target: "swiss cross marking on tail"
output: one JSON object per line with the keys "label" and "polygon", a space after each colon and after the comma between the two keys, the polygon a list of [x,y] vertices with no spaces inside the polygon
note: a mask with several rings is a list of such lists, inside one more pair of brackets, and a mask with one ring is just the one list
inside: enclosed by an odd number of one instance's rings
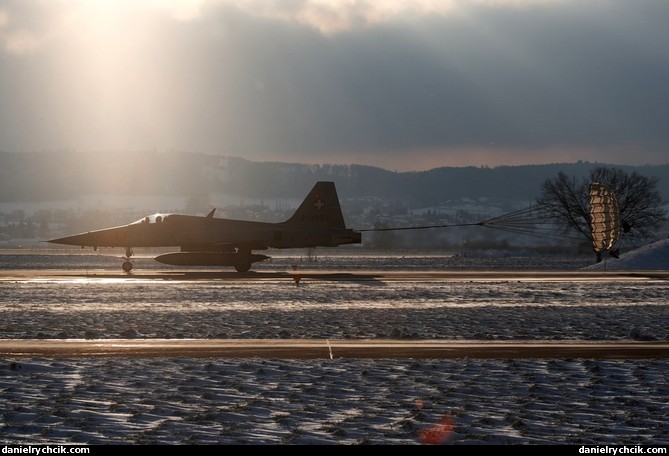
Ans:
{"label": "swiss cross marking on tail", "polygon": [[314,205],[318,210],[322,210],[322,209],[325,205],[320,198],[320,197],[317,193],[316,198],[316,202]]}

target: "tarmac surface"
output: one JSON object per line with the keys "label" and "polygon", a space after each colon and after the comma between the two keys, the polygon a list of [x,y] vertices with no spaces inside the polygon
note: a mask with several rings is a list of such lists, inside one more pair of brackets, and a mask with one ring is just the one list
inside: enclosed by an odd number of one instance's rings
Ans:
{"label": "tarmac surface", "polygon": [[669,342],[595,342],[577,341],[563,342],[541,341],[511,342],[463,341],[350,340],[258,339],[249,340],[223,339],[200,340],[158,339],[110,339],[88,340],[73,339],[65,340],[6,339],[0,341],[0,356],[23,357],[110,357],[114,356],[137,357],[243,358],[308,359],[373,358],[453,359],[458,358],[501,359],[536,358],[551,358],[630,359],[669,358]]}
{"label": "tarmac surface", "polygon": [[534,282],[549,281],[604,281],[608,282],[620,280],[665,280],[669,281],[669,270],[511,270],[488,270],[484,271],[472,270],[422,270],[418,271],[402,270],[360,270],[353,272],[347,272],[323,270],[285,271],[251,271],[244,273],[203,269],[194,269],[185,271],[156,269],[134,270],[130,273],[100,269],[81,270],[49,269],[36,270],[24,269],[0,270],[0,281],[15,280],[68,280],[79,279],[198,280],[216,280],[242,282],[249,281],[285,279],[293,281],[298,284],[302,281],[438,281],[530,281]]}

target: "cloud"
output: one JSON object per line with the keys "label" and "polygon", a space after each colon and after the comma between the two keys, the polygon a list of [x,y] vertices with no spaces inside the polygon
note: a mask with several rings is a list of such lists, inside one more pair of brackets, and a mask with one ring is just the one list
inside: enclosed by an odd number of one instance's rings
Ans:
{"label": "cloud", "polygon": [[34,32],[19,20],[18,22],[15,16],[13,16],[7,8],[0,7],[0,49],[5,52],[11,54],[22,54],[32,52],[39,46],[41,39],[40,35]]}
{"label": "cloud", "polygon": [[669,132],[665,125],[669,103],[669,58],[664,47],[669,40],[669,7],[664,0],[632,1],[491,1],[396,2],[386,1],[252,1],[194,0],[190,2],[44,1],[7,1],[0,11],[1,81],[8,91],[0,121],[0,150],[171,148],[281,161],[340,162],[346,160],[383,166],[392,162],[398,166],[463,164],[537,163],[578,155],[582,160],[665,163]]}
{"label": "cloud", "polygon": [[390,22],[418,19],[427,16],[445,16],[456,14],[473,6],[486,5],[498,7],[526,8],[535,5],[551,3],[556,0],[471,0],[467,1],[449,0],[436,1],[432,0],[299,0],[290,1],[223,0],[219,3],[232,5],[241,10],[260,18],[298,23],[308,26],[326,35],[347,32],[358,28],[374,26]]}

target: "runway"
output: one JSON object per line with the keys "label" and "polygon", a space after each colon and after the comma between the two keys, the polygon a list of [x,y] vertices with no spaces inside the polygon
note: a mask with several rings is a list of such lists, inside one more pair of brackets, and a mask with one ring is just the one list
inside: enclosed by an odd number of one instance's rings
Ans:
{"label": "runway", "polygon": [[205,358],[261,358],[284,359],[337,359],[341,358],[442,359],[472,358],[485,359],[555,358],[568,359],[644,359],[669,357],[669,342],[652,342],[526,341],[501,342],[479,341],[425,340],[414,341],[398,340],[261,339],[197,339],[178,340],[174,339],[104,339],[100,340],[62,339],[41,340],[35,339],[0,339],[0,356],[15,357],[43,357],[66,358],[95,357],[176,357]]}
{"label": "runway", "polygon": [[83,279],[94,280],[117,280],[224,281],[247,282],[251,281],[284,280],[297,284],[310,281],[351,281],[374,282],[413,281],[419,282],[430,281],[444,282],[455,281],[489,282],[494,281],[527,281],[531,282],[552,281],[592,282],[669,280],[669,270],[485,270],[421,270],[417,271],[403,270],[357,270],[353,272],[344,272],[340,270],[262,271],[252,271],[245,273],[207,269],[176,270],[162,269],[135,270],[129,273],[100,269],[91,270],[57,269],[32,270],[28,269],[8,269],[0,271],[0,281],[77,280]]}
{"label": "runway", "polygon": [[[184,270],[162,269],[136,270],[132,274],[101,269],[7,269],[0,272],[0,281],[13,288],[22,282],[27,288],[46,286],[51,294],[60,293],[51,308],[73,324],[57,326],[70,332],[63,337],[53,338],[47,329],[54,323],[39,324],[29,319],[40,317],[40,313],[8,311],[7,317],[27,328],[25,337],[10,336],[0,340],[0,356],[75,358],[84,357],[146,357],[321,359],[353,358],[432,359],[478,358],[483,359],[545,358],[641,359],[646,358],[669,358],[669,341],[664,337],[636,340],[599,337],[594,332],[598,326],[614,328],[619,322],[588,326],[566,341],[561,334],[572,333],[587,322],[574,310],[559,315],[559,322],[542,317],[540,321],[552,321],[560,334],[557,338],[533,329],[534,312],[542,306],[530,305],[522,317],[512,317],[506,307],[491,307],[488,313],[468,322],[469,309],[460,307],[450,313],[442,303],[454,301],[458,306],[479,300],[486,302],[503,291],[489,292],[485,281],[511,292],[526,282],[531,288],[522,288],[507,298],[494,298],[524,306],[550,291],[537,288],[541,282],[594,283],[626,282],[636,284],[645,282],[662,291],[669,276],[669,271],[535,270],[359,270],[348,272],[337,270],[271,270],[242,273],[206,269]],[[361,330],[373,317],[370,302],[357,300],[370,294],[356,285],[371,285],[376,300],[391,303],[398,292],[406,302],[423,299],[427,289],[437,294],[429,301],[411,308],[421,315],[412,322],[441,321],[440,328],[430,332],[423,324],[413,324],[419,329],[405,332],[427,333],[425,338],[396,338],[389,334],[374,339],[373,333],[387,325],[403,328],[407,321],[399,316],[405,311],[397,307],[369,329]],[[125,339],[120,333],[83,338],[77,330],[82,316],[94,319],[98,334],[121,324],[142,329],[143,337]],[[508,331],[496,330],[499,338],[479,340],[476,320],[498,312],[507,321]],[[331,287],[327,282],[340,282],[350,293],[342,302],[358,312],[336,311],[338,304],[322,300]],[[259,334],[271,320],[273,331],[259,339],[254,333],[248,338],[239,338],[248,326],[229,326],[231,321],[261,318],[261,322],[250,327]],[[340,321],[336,327],[317,334],[307,328],[334,319],[352,318],[364,312],[371,316],[354,322],[352,329]],[[295,316],[309,311],[308,323],[283,328],[280,323],[286,309],[293,309]],[[106,298],[107,290],[117,290],[120,283],[142,289],[123,287],[121,303],[137,292],[141,298],[131,306],[116,303],[117,297]],[[547,312],[557,304],[572,306],[569,294],[561,291],[546,301]],[[161,312],[150,304],[156,286],[162,296],[175,296],[174,303],[161,304]],[[203,311],[209,314],[198,326],[189,325],[185,315],[199,315]],[[190,326],[190,334],[180,337],[162,336],[169,326],[177,334]],[[213,298],[211,293],[218,293],[216,284],[239,287]],[[241,313],[233,313],[237,300],[253,302]],[[584,297],[591,288],[579,288],[572,292]],[[188,288],[187,304],[176,291]],[[626,292],[623,288],[613,291],[616,301]],[[361,337],[344,338],[346,332],[362,333]],[[634,316],[648,309],[635,306]],[[438,284],[447,282],[455,285],[439,289]],[[442,328],[447,328],[448,338],[441,338]],[[638,293],[633,285],[627,285],[635,297]],[[174,308],[182,308],[185,313],[172,313]],[[228,333],[228,338],[215,335],[222,331]],[[482,284],[470,290],[469,282]],[[40,330],[46,337],[33,338]],[[164,289],[167,282],[178,288]],[[643,303],[653,302],[650,293]],[[266,301],[270,296],[282,304]],[[106,306],[94,305],[100,298]],[[41,300],[39,292],[30,299]],[[596,299],[601,299],[602,292],[597,290]],[[466,334],[456,333],[471,327]],[[524,334],[522,341],[515,334]],[[209,338],[200,333],[214,334]],[[526,321],[520,327],[515,322]],[[382,290],[391,288],[388,295]]]}

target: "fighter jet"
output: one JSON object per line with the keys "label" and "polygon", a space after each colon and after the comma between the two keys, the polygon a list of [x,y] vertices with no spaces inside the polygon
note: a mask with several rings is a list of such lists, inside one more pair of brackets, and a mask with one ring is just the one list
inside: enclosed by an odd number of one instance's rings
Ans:
{"label": "fighter jet", "polygon": [[192,266],[233,266],[239,272],[247,272],[254,263],[271,258],[267,255],[252,253],[256,250],[326,247],[361,243],[361,232],[346,228],[334,182],[317,182],[294,214],[287,221],[272,223],[218,218],[214,217],[215,207],[205,216],[196,216],[171,213],[150,215],[127,225],[76,234],[47,241],[53,243],[97,248],[106,247],[124,247],[126,255],[123,259],[122,268],[127,274],[134,268],[131,259],[135,247],[180,247],[179,251],[159,255],[154,260],[169,265]]}

